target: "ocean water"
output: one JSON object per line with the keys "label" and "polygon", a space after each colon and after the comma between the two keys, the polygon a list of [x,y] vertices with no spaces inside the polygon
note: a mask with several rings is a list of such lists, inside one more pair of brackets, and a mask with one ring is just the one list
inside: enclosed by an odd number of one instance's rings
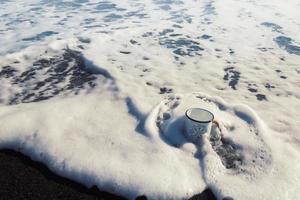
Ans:
{"label": "ocean water", "polygon": [[[101,189],[133,199],[140,195],[145,195],[150,199],[185,199],[210,187],[219,200],[229,196],[234,199],[298,199],[300,176],[300,21],[300,3],[296,0],[226,0],[130,0],[126,1],[112,0],[103,1],[83,0],[40,0],[0,1],[0,148],[10,148],[21,152],[45,164],[54,172],[90,187],[95,185]],[[211,133],[195,144],[184,137],[184,111],[192,107],[206,108],[215,114],[215,121]]]}

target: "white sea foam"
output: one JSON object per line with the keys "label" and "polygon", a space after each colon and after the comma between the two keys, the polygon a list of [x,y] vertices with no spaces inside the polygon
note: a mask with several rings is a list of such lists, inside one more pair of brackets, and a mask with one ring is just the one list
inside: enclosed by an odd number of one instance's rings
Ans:
{"label": "white sea foam", "polygon": [[[298,199],[300,179],[299,116],[300,103],[299,82],[300,72],[299,3],[295,0],[283,2],[278,0],[254,1],[235,0],[221,1],[109,1],[105,2],[91,1],[35,1],[1,2],[0,13],[0,104],[0,148],[11,148],[22,152],[34,159],[43,162],[55,173],[79,182],[89,187],[95,185],[104,190],[122,195],[132,199],[139,195],[146,195],[151,199],[178,199],[187,198],[210,187],[219,199],[229,196],[235,199]],[[206,136],[197,145],[186,140],[183,133],[184,111],[191,107],[200,107],[208,109],[214,113],[218,125],[213,126],[212,137]],[[65,60],[69,60],[64,66],[71,71],[60,77],[60,68],[51,68],[51,61],[56,67]],[[80,75],[91,83],[82,83],[75,78]],[[45,86],[40,83],[51,78]],[[80,51],[81,55],[68,51]]]}

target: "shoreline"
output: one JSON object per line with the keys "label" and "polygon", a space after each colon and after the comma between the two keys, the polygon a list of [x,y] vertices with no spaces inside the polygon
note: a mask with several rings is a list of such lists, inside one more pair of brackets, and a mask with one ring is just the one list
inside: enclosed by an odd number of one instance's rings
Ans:
{"label": "shoreline", "polygon": [[[0,152],[0,195],[1,199],[6,200],[28,199],[33,200],[53,199],[70,200],[82,199],[87,200],[101,199],[102,200],[126,200],[126,198],[100,190],[95,186],[88,188],[80,184],[66,178],[57,175],[52,172],[43,164],[32,160],[27,156],[13,150],[3,149]],[[195,195],[189,199],[192,200],[212,200],[216,199],[213,194],[208,188],[200,194]],[[136,199],[143,200],[148,199],[144,196],[138,197]]]}

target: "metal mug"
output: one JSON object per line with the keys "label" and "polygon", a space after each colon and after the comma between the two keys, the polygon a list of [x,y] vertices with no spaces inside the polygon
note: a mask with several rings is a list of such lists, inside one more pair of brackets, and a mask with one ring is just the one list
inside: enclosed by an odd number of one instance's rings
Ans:
{"label": "metal mug", "polygon": [[210,111],[200,108],[190,108],[192,109],[188,109],[185,113],[186,118],[185,119],[185,134],[188,140],[195,142],[199,141],[204,134],[210,134],[213,120],[214,120],[214,115]]}

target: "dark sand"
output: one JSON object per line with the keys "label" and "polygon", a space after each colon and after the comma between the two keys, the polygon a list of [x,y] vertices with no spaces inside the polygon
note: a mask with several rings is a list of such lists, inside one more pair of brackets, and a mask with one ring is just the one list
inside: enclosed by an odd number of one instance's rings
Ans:
{"label": "dark sand", "polygon": [[[28,157],[11,150],[0,150],[0,200],[40,200],[49,199],[72,200],[93,200],[97,199],[106,200],[124,200],[126,198],[111,194],[106,192],[100,191],[95,187],[89,189],[79,184],[56,175],[49,170],[46,166],[38,162],[33,161]],[[214,200],[216,199],[210,190],[208,189],[202,193],[194,196],[189,200]],[[146,199],[146,197],[140,197],[137,199]]]}

